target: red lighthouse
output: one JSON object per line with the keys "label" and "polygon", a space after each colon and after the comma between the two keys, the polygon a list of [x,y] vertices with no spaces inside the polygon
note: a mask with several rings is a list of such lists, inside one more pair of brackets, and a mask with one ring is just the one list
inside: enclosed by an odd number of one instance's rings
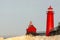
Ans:
{"label": "red lighthouse", "polygon": [[30,21],[30,23],[26,31],[28,32],[25,34],[29,34],[36,33],[36,29],[32,23],[32,21]]}
{"label": "red lighthouse", "polygon": [[50,34],[50,30],[51,32],[54,28],[54,15],[53,8],[51,6],[48,8],[47,15],[47,20],[46,31],[46,36],[49,36]]}

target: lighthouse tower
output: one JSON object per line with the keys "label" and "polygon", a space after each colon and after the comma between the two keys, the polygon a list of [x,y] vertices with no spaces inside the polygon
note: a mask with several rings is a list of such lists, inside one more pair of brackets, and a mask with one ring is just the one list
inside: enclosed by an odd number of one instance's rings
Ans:
{"label": "lighthouse tower", "polygon": [[54,29],[54,14],[53,9],[50,5],[47,12],[47,19],[46,30],[46,36],[49,36],[51,31]]}

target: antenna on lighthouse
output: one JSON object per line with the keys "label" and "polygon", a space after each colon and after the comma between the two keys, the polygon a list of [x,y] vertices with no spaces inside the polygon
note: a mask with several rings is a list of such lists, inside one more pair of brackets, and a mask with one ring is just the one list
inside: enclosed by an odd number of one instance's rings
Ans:
{"label": "antenna on lighthouse", "polygon": [[31,20],[29,24],[29,25],[33,25]]}

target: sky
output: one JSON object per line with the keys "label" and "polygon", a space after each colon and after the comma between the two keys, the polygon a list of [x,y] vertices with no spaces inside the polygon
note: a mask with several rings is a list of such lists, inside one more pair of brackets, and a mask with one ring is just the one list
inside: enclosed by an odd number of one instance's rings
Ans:
{"label": "sky", "polygon": [[26,28],[28,28],[29,22],[32,21],[33,25],[37,28],[37,32],[46,31],[46,16],[47,14],[46,15],[48,7],[51,5],[53,7],[54,15],[54,26],[55,28],[58,24],[59,21],[60,23],[60,4],[59,6],[60,2],[59,0],[0,0],[0,36],[13,36],[24,35],[26,32]]}

